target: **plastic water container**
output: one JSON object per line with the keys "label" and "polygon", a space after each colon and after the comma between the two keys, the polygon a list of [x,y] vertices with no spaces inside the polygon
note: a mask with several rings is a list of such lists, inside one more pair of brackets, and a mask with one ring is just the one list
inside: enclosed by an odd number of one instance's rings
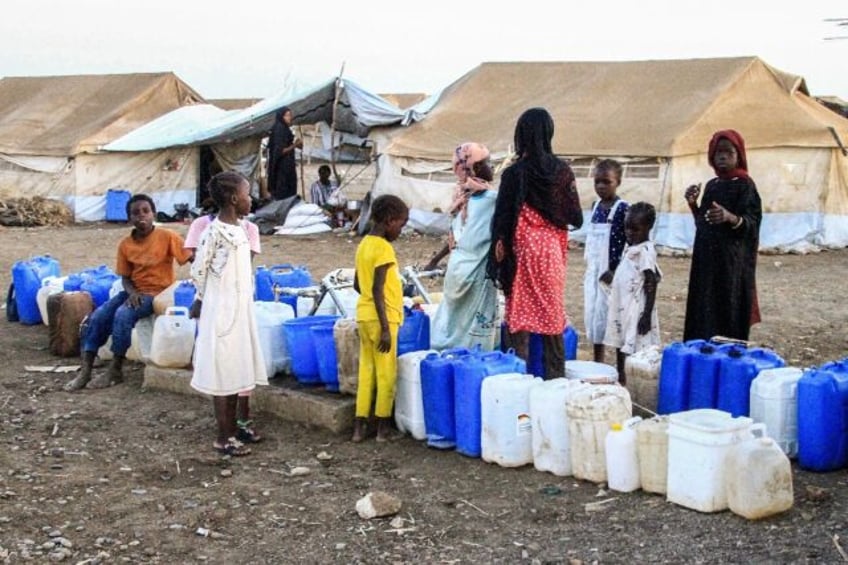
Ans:
{"label": "plastic water container", "polygon": [[153,364],[163,367],[173,367],[178,368],[185,367],[191,364],[195,338],[196,320],[189,318],[188,308],[180,307],[171,307],[166,310],[165,314],[157,317],[154,324],[150,353],[150,360]]}
{"label": "plastic water container", "polygon": [[315,313],[317,315],[337,315],[350,318],[355,318],[357,305],[360,295],[352,288],[343,288],[332,291],[339,301],[344,312],[340,310],[336,302],[329,292],[324,295]]}
{"label": "plastic water container", "polygon": [[398,341],[397,348],[398,356],[414,351],[427,350],[430,348],[430,323],[429,318],[422,310],[405,308],[404,316],[404,320],[398,331]]}
{"label": "plastic water container", "polygon": [[326,323],[310,326],[310,331],[314,342],[318,371],[320,380],[328,391],[337,392],[339,389],[337,358],[334,339],[334,322],[332,323]]}
{"label": "plastic water container", "polygon": [[262,352],[266,373],[270,377],[282,372],[289,372],[291,368],[291,360],[286,346],[283,328],[283,324],[286,320],[294,318],[294,312],[290,305],[282,303],[257,301],[254,305],[260,348]]}
{"label": "plastic water container", "polygon": [[793,458],[797,456],[798,451],[797,384],[803,373],[802,369],[790,367],[768,369],[761,371],[752,383],[750,393],[750,416],[754,421],[765,424],[767,435],[772,438],[788,457]]}
{"label": "plastic water container", "polygon": [[592,386],[576,380],[562,379],[553,379],[545,381],[537,381],[530,391],[530,415],[532,422],[532,442],[534,467],[539,471],[548,472],[558,476],[568,476],[572,475],[571,460],[571,452],[566,405],[569,396],[582,388]]}
{"label": "plastic water container", "polygon": [[[690,346],[692,353],[689,359],[689,387],[687,409],[716,408],[718,404],[719,378],[725,353],[715,344],[707,343],[697,346]],[[732,351],[738,351],[738,347]]]}
{"label": "plastic water container", "polygon": [[37,300],[37,294],[42,285],[42,280],[49,276],[60,277],[60,266],[57,260],[48,255],[34,256],[29,259],[15,262],[12,267],[12,278],[15,289],[15,298],[20,323],[27,325],[39,324],[43,322]]}
{"label": "plastic water container", "polygon": [[638,416],[619,423],[614,423],[606,435],[604,447],[607,470],[607,481],[609,489],[620,492],[633,492],[641,487],[637,437],[637,433],[634,426],[642,419]]}
{"label": "plastic water container", "polygon": [[360,341],[356,319],[348,318],[340,318],[333,324],[333,336],[336,350],[337,370],[337,376],[339,383],[339,392],[345,394],[356,395],[358,381]]}
{"label": "plastic water container", "polygon": [[[192,280],[184,280],[179,282],[174,291],[174,305],[190,308],[194,300],[196,292],[195,286]],[[268,375],[273,375],[274,373],[269,372]]]}
{"label": "plastic water container", "polygon": [[631,394],[631,400],[634,405],[653,412],[657,411],[658,383],[662,354],[660,346],[654,345],[626,357],[624,368],[628,390]]}
{"label": "plastic water container", "polygon": [[[544,373],[542,337],[539,334],[531,333],[528,346],[528,373],[540,377],[544,377]],[[579,338],[576,330],[569,323],[564,330],[563,335],[565,358],[566,361],[577,359],[577,351]],[[501,335],[506,331],[504,323],[502,324]],[[503,344],[501,349],[504,349]]]}
{"label": "plastic water container", "polygon": [[275,301],[275,286],[277,289],[286,288],[301,288],[313,285],[312,279],[308,269],[304,266],[294,266],[290,264],[282,264],[269,267],[263,266],[257,267],[255,274],[255,296],[256,300],[267,301]]}
{"label": "plastic water container", "polygon": [[440,449],[453,449],[456,443],[454,366],[457,360],[471,354],[470,350],[462,348],[455,348],[436,353],[428,353],[421,361],[421,383],[424,411],[425,427],[428,446]]}
{"label": "plastic water container", "polygon": [[763,433],[763,424],[756,424],[748,417],[733,417],[729,413],[714,409],[697,409],[669,415],[669,428],[667,500],[688,508],[703,512],[716,512],[727,508],[726,488],[728,473],[726,457],[735,444],[752,438],[755,431]]}
{"label": "plastic water container", "polygon": [[823,472],[840,469],[848,465],[848,367],[844,359],[842,363],[831,363],[805,371],[797,384],[798,406],[798,463],[807,470]]}
{"label": "plastic water container", "polygon": [[487,377],[499,374],[526,372],[526,363],[511,352],[504,353],[496,351],[479,355],[469,355],[458,360],[454,368],[454,399],[456,430],[456,451],[470,457],[480,457],[482,452],[481,443],[482,424],[481,419],[481,392],[483,380]]}
{"label": "plastic water container", "polygon": [[67,277],[59,277],[50,275],[41,280],[42,285],[36,295],[36,301],[42,321],[45,325],[49,325],[47,306],[49,296],[64,291],[64,282]]}
{"label": "plastic water container", "polygon": [[126,207],[131,197],[131,191],[119,189],[108,189],[106,193],[106,207],[105,220],[109,222],[127,222],[128,218],[127,214]]}
{"label": "plastic water container", "polygon": [[516,467],[531,464],[533,460],[532,437],[532,420],[530,414],[530,390],[539,379],[529,374],[513,373],[492,376],[483,381],[481,392],[481,420],[482,424],[481,447],[481,456],[484,461],[506,467]]}
{"label": "plastic water container", "polygon": [[607,470],[605,450],[605,437],[612,424],[622,422],[632,417],[632,406],[628,390],[618,385],[600,384],[580,389],[568,398],[566,405],[571,446],[571,459],[572,473],[575,478],[601,483],[607,481]]}
{"label": "plastic water container", "polygon": [[80,290],[87,292],[91,295],[95,308],[108,301],[110,292],[115,281],[120,279],[120,277],[107,268],[107,272],[99,272],[83,280],[80,286]]}
{"label": "plastic water container", "polygon": [[792,507],[794,501],[792,475],[790,460],[772,438],[763,437],[741,442],[733,446],[727,456],[727,504],[731,511],[748,519],[756,520],[784,512]]}
{"label": "plastic water container", "polygon": [[291,358],[291,364],[292,372],[299,383],[309,385],[320,385],[321,381],[315,344],[310,327],[324,324],[333,325],[339,316],[309,316],[289,319],[283,322],[283,326],[286,348]]}
{"label": "plastic water container", "polygon": [[421,362],[428,355],[436,352],[429,350],[408,352],[398,357],[398,374],[395,399],[395,408],[394,412],[396,425],[401,432],[407,433],[417,440],[425,440],[427,436],[426,431],[422,391]]}
{"label": "plastic water container", "polygon": [[572,379],[591,384],[612,384],[618,382],[618,373],[616,367],[602,363],[592,361],[572,360],[565,363],[565,378]]}
{"label": "plastic water container", "polygon": [[668,456],[668,416],[657,416],[637,423],[636,426],[641,488],[646,492],[666,494],[667,490]]}
{"label": "plastic water container", "polygon": [[659,378],[657,412],[662,415],[687,410],[689,395],[689,375],[690,361],[693,354],[693,348],[682,342],[674,342],[665,347],[663,351]]}

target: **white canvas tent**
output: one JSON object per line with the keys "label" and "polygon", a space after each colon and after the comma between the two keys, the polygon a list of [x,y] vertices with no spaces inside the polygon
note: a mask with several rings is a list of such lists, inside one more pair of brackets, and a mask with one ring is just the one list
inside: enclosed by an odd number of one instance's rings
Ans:
{"label": "white canvas tent", "polygon": [[615,157],[626,164],[620,195],[631,202],[642,200],[655,204],[659,213],[654,237],[659,245],[679,249],[691,248],[695,230],[682,195],[687,185],[705,181],[713,176],[705,154],[712,132],[732,127],[746,139],[750,172],[757,183],[764,204],[761,248],[802,249],[811,245],[839,247],[848,245],[848,121],[812,99],[801,77],[777,70],[756,57],[735,58],[615,62],[484,63],[445,88],[425,120],[395,135],[381,153],[374,194],[397,193],[413,207],[445,210],[450,201],[453,180],[449,160],[456,145],[469,139],[487,144],[496,162],[509,156],[516,119],[525,109],[539,105],[550,110],[557,126],[552,144],[556,153],[571,160],[576,174],[584,210],[589,210],[593,199],[592,168],[598,158]]}
{"label": "white canvas tent", "polygon": [[184,188],[193,195],[197,181],[197,168],[185,165],[194,162],[192,148],[164,149],[152,152],[127,151],[105,153],[102,146],[171,110],[203,100],[197,93],[172,73],[141,73],[136,74],[90,75],[35,77],[7,77],[0,80],[0,198],[42,196],[64,200],[74,212],[76,221],[104,220],[107,189],[122,189],[150,194],[161,209],[185,200]]}

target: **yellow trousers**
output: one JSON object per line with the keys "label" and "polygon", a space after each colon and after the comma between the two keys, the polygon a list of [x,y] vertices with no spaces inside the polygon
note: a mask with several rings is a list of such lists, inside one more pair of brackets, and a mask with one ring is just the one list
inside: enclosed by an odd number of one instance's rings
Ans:
{"label": "yellow trousers", "polygon": [[380,341],[381,327],[379,321],[358,322],[358,330],[360,338],[360,352],[358,382],[356,401],[356,417],[369,417],[376,387],[376,404],[374,412],[375,416],[381,418],[391,417],[394,400],[397,378],[397,345],[399,324],[390,323],[389,328],[391,339],[391,350],[385,353],[380,352],[377,347]]}

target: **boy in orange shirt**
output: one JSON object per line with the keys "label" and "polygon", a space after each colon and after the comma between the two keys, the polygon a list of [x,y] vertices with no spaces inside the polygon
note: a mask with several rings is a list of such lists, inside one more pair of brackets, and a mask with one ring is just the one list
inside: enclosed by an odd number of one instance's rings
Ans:
{"label": "boy in orange shirt", "polygon": [[[122,277],[123,291],[102,305],[93,312],[81,330],[82,362],[80,373],[64,387],[66,391],[75,391],[87,386],[91,388],[104,388],[123,381],[122,368],[126,353],[130,346],[132,329],[137,321],[153,314],[153,298],[175,281],[174,260],[182,265],[189,261],[192,252],[184,248],[182,238],[175,232],[153,226],[156,210],[153,200],[148,195],[136,194],[127,202],[127,214],[134,227],[131,233],[120,242],[118,247],[116,273]],[[98,349],[106,343],[111,333],[113,359],[107,371],[92,378],[92,366]]]}

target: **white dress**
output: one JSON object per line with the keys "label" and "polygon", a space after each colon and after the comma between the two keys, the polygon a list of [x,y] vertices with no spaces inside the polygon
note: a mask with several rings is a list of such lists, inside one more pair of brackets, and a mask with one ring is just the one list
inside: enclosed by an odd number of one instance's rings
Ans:
{"label": "white dress", "polygon": [[626,354],[632,354],[654,345],[660,345],[660,340],[656,302],[651,313],[651,329],[644,335],[638,335],[638,321],[644,309],[646,300],[644,289],[644,270],[654,270],[661,279],[661,272],[657,264],[657,255],[653,242],[649,240],[637,245],[626,247],[613,279],[608,305],[607,324],[605,344],[619,349]]}
{"label": "white dress", "polygon": [[258,384],[268,384],[256,323],[253,296],[254,292],[250,248],[247,233],[243,224],[233,225],[215,219],[201,236],[191,271],[197,290],[197,298],[203,301],[193,359],[194,370],[191,386],[198,391],[215,396],[226,396],[253,389]]}

